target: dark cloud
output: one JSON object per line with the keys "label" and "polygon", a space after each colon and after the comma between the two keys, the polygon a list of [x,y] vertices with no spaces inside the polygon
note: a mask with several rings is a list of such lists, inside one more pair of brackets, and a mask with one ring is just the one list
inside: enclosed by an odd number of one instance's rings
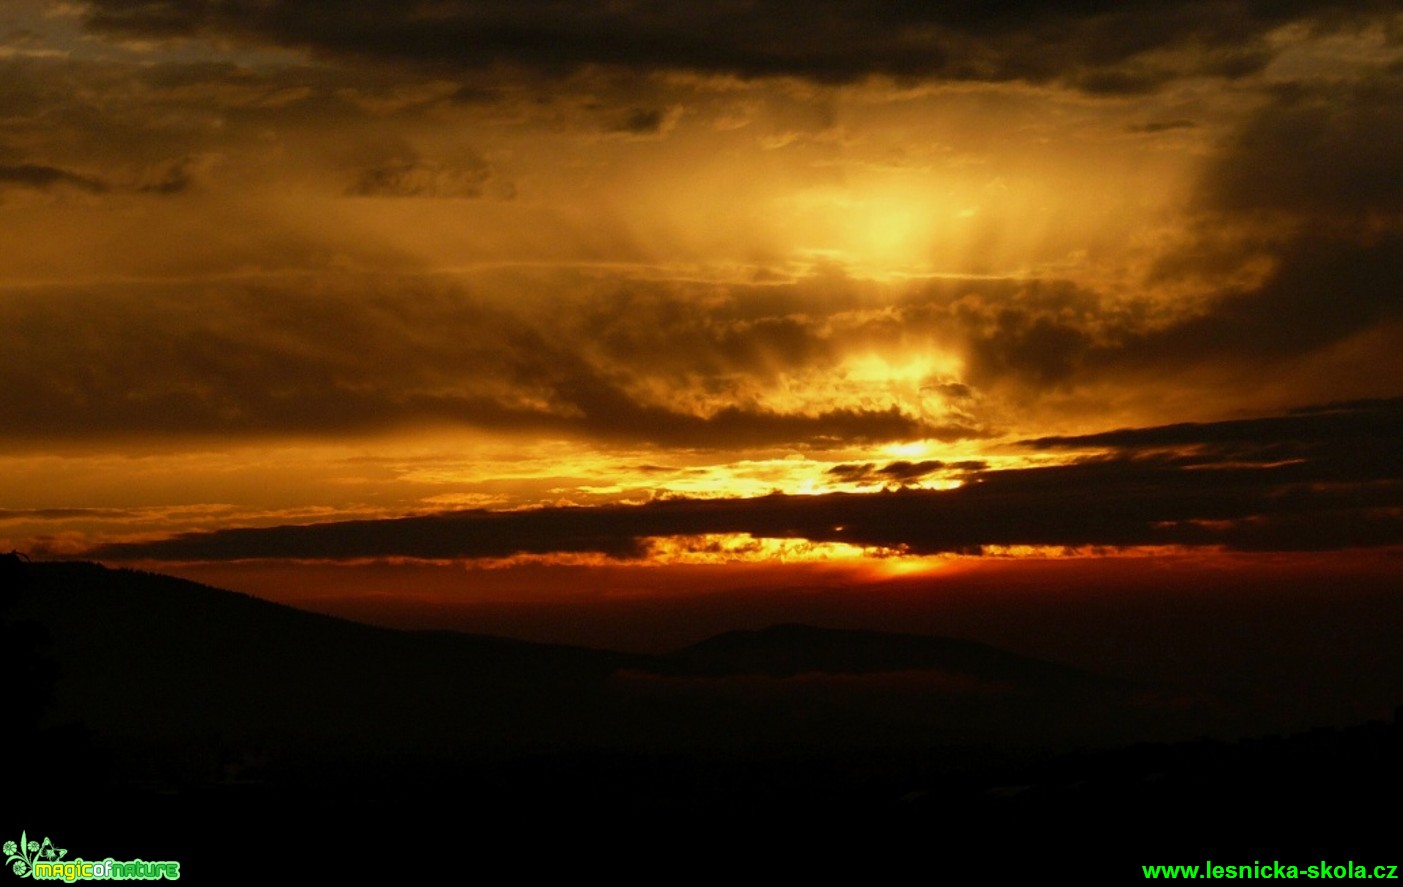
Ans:
{"label": "dark cloud", "polygon": [[0,299],[0,375],[6,381],[10,413],[0,435],[15,439],[188,435],[330,434],[446,422],[487,429],[704,448],[786,445],[836,445],[928,437],[946,439],[986,436],[988,432],[965,421],[931,422],[895,406],[879,408],[815,407],[783,412],[746,399],[695,412],[639,395],[636,383],[650,378],[646,352],[625,363],[599,360],[581,350],[588,340],[562,334],[555,318],[513,313],[451,286],[411,278],[341,281],[345,288],[310,278],[285,284],[209,285],[196,295],[179,286],[49,292],[41,299],[15,291]]}
{"label": "dark cloud", "polygon": [[472,158],[463,163],[451,165],[413,157],[397,157],[371,166],[361,171],[346,193],[351,196],[384,197],[478,198],[488,196],[504,199],[514,196],[515,190],[511,184],[498,178],[490,165],[481,159]]}
{"label": "dark cloud", "polygon": [[208,159],[197,157],[187,157],[153,164],[137,182],[124,182],[119,185],[104,179],[51,166],[34,164],[0,165],[0,187],[11,186],[44,189],[67,187],[95,194],[117,191],[125,191],[166,196],[183,193],[192,186],[198,170],[208,165]]}
{"label": "dark cloud", "polygon": [[[0,370],[15,406],[1,434],[12,439],[70,436],[331,434],[442,422],[486,429],[707,448],[788,445],[818,446],[920,438],[973,438],[991,434],[985,390],[1003,386],[1035,393],[1133,373],[1142,378],[1191,367],[1287,361],[1401,316],[1393,293],[1403,290],[1403,244],[1389,236],[1370,246],[1330,243],[1291,256],[1259,288],[1225,294],[1204,313],[1161,324],[1139,303],[1112,304],[1088,290],[1057,281],[943,280],[883,290],[880,311],[866,310],[872,293],[852,280],[815,278],[784,285],[699,284],[640,281],[563,272],[496,283],[511,300],[417,277],[299,278],[282,283],[208,284],[194,295],[176,285],[45,292],[44,298],[16,290],[0,298]],[[937,377],[918,381],[932,403],[853,401],[827,387],[851,354],[919,354],[926,350],[963,356],[966,382]],[[793,390],[796,377],[814,389],[780,408],[765,399],[770,390]],[[863,483],[901,483],[903,478],[877,473]]]}
{"label": "dark cloud", "polygon": [[1175,119],[1173,120],[1152,121],[1127,127],[1127,131],[1134,133],[1151,134],[1181,129],[1189,129],[1198,126],[1194,121],[1186,119]]}
{"label": "dark cloud", "polygon": [[983,461],[969,460],[950,463],[939,460],[925,460],[918,462],[897,460],[879,468],[873,463],[846,463],[833,466],[826,472],[835,479],[846,483],[863,484],[882,484],[894,486],[903,486],[914,483],[941,471],[959,473],[983,470],[987,465]]}
{"label": "dark cloud", "polygon": [[[645,537],[727,533],[878,545],[919,553],[976,552],[990,545],[1048,545],[1086,548],[1155,545],[1219,546],[1245,550],[1314,550],[1403,544],[1403,453],[1396,445],[1403,420],[1403,398],[1249,421],[1128,430],[1078,438],[1050,438],[1034,442],[1038,447],[1123,445],[1122,451],[1049,467],[981,471],[959,489],[710,500],[666,499],[639,506],[549,508],[523,512],[469,511],[390,520],[192,533],[154,542],[113,544],[92,550],[92,556],[108,559],[224,560],[246,558],[485,557],[527,552],[595,552],[623,558],[640,556]],[[899,475],[918,469],[894,462],[883,470]],[[860,475],[871,466],[838,466],[841,474]],[[1149,446],[1187,446],[1182,451],[1140,452]]]}
{"label": "dark cloud", "polygon": [[974,397],[974,390],[968,384],[947,381],[928,386],[948,398],[955,400],[966,400]]}
{"label": "dark cloud", "polygon": [[0,509],[0,521],[89,519],[106,520],[130,519],[134,512],[117,509],[83,508],[44,508],[42,509]]}
{"label": "dark cloud", "polygon": [[149,170],[143,181],[137,188],[138,192],[166,196],[181,194],[191,189],[195,183],[198,172],[208,165],[208,159],[191,156],[176,159],[159,164]]}
{"label": "dark cloud", "polygon": [[[1275,247],[1275,267],[1257,287],[1224,290],[1211,299],[1203,311],[1155,328],[1129,322],[1118,327],[1114,319],[1015,315],[1005,334],[976,343],[979,366],[986,371],[1012,370],[1037,382],[1058,381],[1080,370],[1083,380],[1126,370],[1142,373],[1200,366],[1228,370],[1235,366],[1254,365],[1261,374],[1277,371],[1269,368],[1316,354],[1372,330],[1390,331],[1403,321],[1403,253],[1403,229],[1362,240],[1325,231],[1305,232]],[[1087,333],[1094,323],[1103,329],[1098,337]]]}
{"label": "dark cloud", "polygon": [[[1403,231],[1374,232],[1365,239],[1321,230],[1305,232],[1273,247],[1274,268],[1256,287],[1224,288],[1209,298],[1200,311],[1158,324],[1145,314],[1106,305],[1089,293],[1083,306],[1063,310],[1040,298],[1018,298],[1004,303],[952,309],[969,356],[968,379],[981,387],[1011,381],[1033,390],[1067,387],[1129,373],[1139,376],[1199,369],[1230,376],[1240,367],[1254,367],[1259,379],[1287,370],[1295,363],[1374,331],[1398,341],[1403,313]],[[1187,273],[1212,257],[1181,255],[1176,273]]]}
{"label": "dark cloud", "polygon": [[1116,348],[1084,359],[1116,366],[1203,362],[1286,361],[1316,354],[1367,332],[1396,330],[1403,318],[1403,178],[1403,79],[1373,73],[1357,81],[1281,88],[1239,128],[1207,166],[1198,187],[1197,238],[1161,260],[1155,282],[1228,276],[1245,262],[1269,263],[1271,270],[1257,286],[1223,289],[1204,311],[1172,325],[1122,336]]}
{"label": "dark cloud", "polygon": [[[908,297],[897,309],[894,324],[904,330],[925,329],[965,356],[967,381],[978,388],[1008,380],[1037,389],[1071,384],[1079,379],[1096,350],[1114,346],[1119,338],[1141,329],[1145,319],[1142,307],[1131,304],[1113,305],[1093,291],[1064,280],[1035,280],[1031,281],[974,281],[933,283]],[[943,381],[933,384],[934,389],[954,400],[967,400],[975,393],[968,383]]]}
{"label": "dark cloud", "polygon": [[[437,101],[443,94],[376,67],[297,64],[251,66],[225,61],[184,62],[159,54],[147,62],[122,61],[121,57],[0,58],[0,115],[5,121],[4,139],[0,139],[0,163],[14,163],[34,157],[68,171],[81,160],[82,175],[100,169],[102,181],[115,191],[180,192],[198,180],[217,154],[233,160],[265,151],[271,140],[294,140],[372,115],[386,131],[385,115],[411,113]],[[357,147],[366,140],[364,132],[342,131],[335,136],[339,146]],[[21,157],[5,156],[10,146],[25,146]]]}
{"label": "dark cloud", "polygon": [[642,135],[649,135],[661,132],[666,121],[666,112],[662,109],[644,109],[636,108],[629,111],[625,117],[612,127],[613,131]]}
{"label": "dark cloud", "polygon": [[[0,369],[15,407],[0,436],[37,440],[52,433],[93,440],[113,436],[332,434],[445,422],[485,429],[714,449],[990,436],[994,389],[1037,394],[1110,378],[1149,378],[1190,368],[1283,364],[1375,327],[1402,320],[1394,293],[1403,291],[1403,243],[1386,236],[1371,245],[1332,241],[1293,253],[1260,287],[1226,293],[1199,314],[1159,323],[1143,303],[1111,303],[1089,290],[1058,281],[942,280],[883,289],[875,312],[868,285],[822,276],[782,285],[672,283],[563,272],[503,279],[482,295],[420,277],[298,278],[282,283],[207,283],[197,295],[178,285],[7,294],[0,298]],[[852,354],[918,355],[928,350],[964,358],[964,382],[937,376],[916,382],[927,402],[849,397],[830,387]],[[874,467],[869,484],[905,482]],[[766,397],[777,390],[796,392],[781,408]]]}
{"label": "dark cloud", "polygon": [[[835,313],[851,305],[807,286],[787,288],[785,292],[766,293],[764,287],[707,288],[629,283],[611,288],[607,299],[594,299],[562,318],[571,325],[574,337],[600,351],[614,362],[647,364],[651,374],[684,385],[688,379],[709,378],[719,384],[736,375],[755,381],[771,381],[779,372],[796,367],[824,367],[841,358],[841,343],[824,334],[824,299]],[[818,299],[804,312],[804,298],[818,294]]]}
{"label": "dark cloud", "polygon": [[1299,408],[1283,415],[1205,423],[1183,423],[1149,428],[1125,429],[1080,436],[1045,437],[1024,441],[1025,445],[1040,449],[1107,447],[1125,450],[1181,449],[1187,447],[1208,447],[1222,454],[1272,447],[1298,448],[1324,446],[1337,450],[1342,447],[1358,448],[1371,441],[1403,440],[1403,398],[1363,400]]}
{"label": "dark cloud", "polygon": [[1317,220],[1358,222],[1362,216],[1373,213],[1403,214],[1403,80],[1403,76],[1376,73],[1357,82],[1313,85],[1291,84],[1278,88],[1264,107],[1251,117],[1208,166],[1200,186],[1200,203],[1210,211],[1230,214],[1270,213]]}
{"label": "dark cloud", "polygon": [[109,185],[101,179],[51,166],[36,164],[19,164],[17,165],[0,165],[0,188],[7,186],[24,187],[36,189],[49,189],[65,186],[92,193],[101,193],[109,190]]}
{"label": "dark cloud", "polygon": [[874,474],[875,464],[870,462],[857,464],[844,464],[836,465],[829,469],[827,473],[840,481],[848,483],[869,483]]}
{"label": "dark cloud", "polygon": [[877,473],[890,481],[901,484],[913,483],[944,467],[945,463],[939,460],[925,460],[915,463],[905,460],[898,460],[881,468]]}
{"label": "dark cloud", "polygon": [[1060,79],[1096,92],[1145,91],[1182,76],[1236,77],[1259,69],[1272,57],[1266,35],[1286,23],[1302,19],[1316,28],[1338,27],[1388,7],[1372,0],[1307,3],[1208,0],[1170,5],[1151,1],[1048,4],[1031,0],[921,4],[836,0],[800,6],[778,2],[677,3],[652,0],[614,5],[568,0],[541,5],[494,0],[445,0],[427,6],[378,0],[338,3],[301,0],[98,0],[88,6],[86,25],[96,32],[162,38],[222,35],[315,49],[349,57],[410,61],[451,70],[486,70],[496,65],[560,75],[592,64],[638,70],[680,69],[757,76],[790,75],[826,82],[848,82],[874,73],[906,78],[1047,82]]}

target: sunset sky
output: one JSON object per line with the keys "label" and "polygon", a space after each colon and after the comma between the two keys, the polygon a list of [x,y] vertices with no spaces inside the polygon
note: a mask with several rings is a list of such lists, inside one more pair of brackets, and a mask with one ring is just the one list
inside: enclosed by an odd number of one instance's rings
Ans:
{"label": "sunset sky", "polygon": [[0,549],[168,571],[297,603],[411,621],[452,602],[558,602],[885,583],[1105,566],[1123,584],[1140,568],[1260,574],[1289,568],[1395,573],[1403,520],[1403,20],[1394,3],[1197,0],[1190,2],[602,2],[474,0],[6,0],[0,17]]}

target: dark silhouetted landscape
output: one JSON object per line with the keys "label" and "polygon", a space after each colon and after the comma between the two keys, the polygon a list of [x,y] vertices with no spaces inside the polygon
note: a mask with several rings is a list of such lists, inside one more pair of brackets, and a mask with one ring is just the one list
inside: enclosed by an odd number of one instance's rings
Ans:
{"label": "dark silhouetted landscape", "polygon": [[[723,865],[744,851],[769,866],[784,835],[836,843],[794,870],[876,856],[874,872],[910,859],[961,872],[987,865],[1018,874],[1077,861],[1102,867],[1224,855],[1223,835],[1240,855],[1290,842],[1300,855],[1385,854],[1397,846],[1391,820],[1372,811],[1399,791],[1403,727],[1397,719],[1283,735],[1213,736],[1212,706],[1183,705],[1184,689],[1125,680],[1012,654],[969,640],[788,624],[726,633],[666,654],[631,654],[457,633],[389,630],[313,614],[166,576],[78,562],[15,563],[7,576],[6,649],[15,685],[40,695],[9,711],[42,713],[24,730],[9,730],[7,786],[25,797],[24,816],[90,823],[115,849],[183,859],[187,871],[254,872],[275,863],[294,868],[349,854],[376,870],[393,871],[392,861],[368,849],[389,832],[435,847],[453,839],[482,859],[500,858],[508,846],[535,846],[532,868],[556,870],[558,852],[598,855],[625,836]],[[255,855],[234,851],[261,842]]]}

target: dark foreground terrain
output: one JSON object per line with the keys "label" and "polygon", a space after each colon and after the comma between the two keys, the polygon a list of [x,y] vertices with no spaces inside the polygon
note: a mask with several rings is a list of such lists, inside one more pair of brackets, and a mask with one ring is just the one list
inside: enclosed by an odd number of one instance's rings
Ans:
{"label": "dark foreground terrain", "polygon": [[48,836],[72,858],[175,859],[194,883],[219,883],[341,866],[386,873],[396,883],[505,868],[516,875],[596,871],[658,880],[699,868],[791,875],[850,868],[871,878],[915,861],[935,881],[954,871],[1023,875],[1070,865],[1091,880],[1139,878],[1142,863],[1403,863],[1395,806],[1402,786],[1403,724],[1330,725],[1302,734],[1206,738],[1220,721],[1214,700],[1022,657],[966,640],[792,626],[725,634],[667,655],[638,655],[459,634],[391,631],[314,615],[172,578],[81,563],[7,565],[4,628],[6,740],[0,838]]}

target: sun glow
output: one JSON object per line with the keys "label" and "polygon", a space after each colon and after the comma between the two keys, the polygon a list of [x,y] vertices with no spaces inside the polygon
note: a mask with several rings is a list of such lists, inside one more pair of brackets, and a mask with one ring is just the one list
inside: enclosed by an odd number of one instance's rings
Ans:
{"label": "sun glow", "polygon": [[946,570],[957,557],[953,555],[918,556],[902,553],[897,555],[875,559],[872,563],[874,573],[879,578],[907,578],[930,574]]}
{"label": "sun glow", "polygon": [[880,448],[882,455],[895,459],[918,459],[927,457],[931,452],[930,441],[920,440],[918,441],[901,442],[885,445]]}
{"label": "sun glow", "polygon": [[800,538],[754,537],[747,533],[681,535],[647,539],[647,561],[652,564],[799,563],[854,561],[866,558],[887,556],[890,551],[838,542],[817,542]]}
{"label": "sun glow", "polygon": [[934,234],[930,209],[895,196],[863,201],[852,207],[847,219],[847,235],[860,264],[875,269],[887,269],[891,271],[914,270],[927,261],[927,247]]}
{"label": "sun glow", "polygon": [[893,278],[942,270],[932,266],[942,243],[959,238],[978,211],[969,205],[968,182],[956,186],[953,181],[905,170],[899,172],[848,169],[855,176],[848,184],[812,186],[785,200],[791,212],[796,245],[802,252],[840,262],[860,276],[876,279]]}
{"label": "sun glow", "polygon": [[781,411],[814,412],[826,410],[849,409],[884,411],[895,408],[909,415],[937,420],[949,410],[948,398],[940,391],[941,384],[961,378],[964,369],[960,358],[932,347],[892,353],[867,351],[846,356],[835,365],[785,373],[758,399],[764,407]]}
{"label": "sun glow", "polygon": [[961,361],[953,355],[927,350],[912,354],[891,355],[878,353],[868,353],[849,357],[842,363],[843,375],[855,382],[871,385],[904,386],[923,383],[932,378],[953,378],[958,376],[962,369]]}

